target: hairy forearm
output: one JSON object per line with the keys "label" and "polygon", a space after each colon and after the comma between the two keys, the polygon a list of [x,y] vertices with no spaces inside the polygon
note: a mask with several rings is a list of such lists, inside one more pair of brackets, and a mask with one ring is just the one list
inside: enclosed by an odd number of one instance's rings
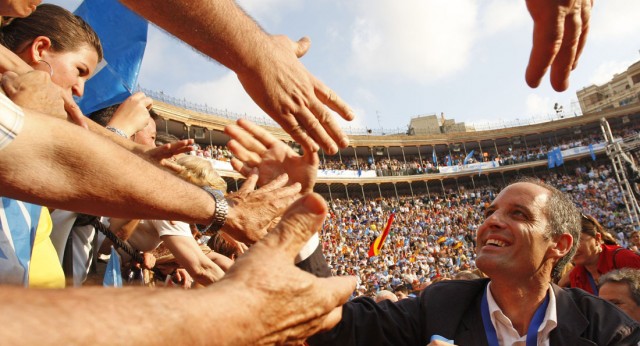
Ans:
{"label": "hairy forearm", "polygon": [[266,50],[268,44],[267,35],[252,18],[247,15],[233,0],[201,0],[189,1],[171,0],[161,1],[119,0],[124,4],[141,15],[195,48],[236,72],[243,69],[250,69],[260,57],[257,52]]}
{"label": "hairy forearm", "polygon": [[14,198],[51,207],[91,214],[133,219],[169,219],[200,223],[206,223],[211,220],[215,207],[213,200],[206,192],[158,168],[132,153],[119,147],[108,140],[91,132],[62,120],[25,110],[24,127],[15,140],[0,152],[0,195]]}
{"label": "hairy forearm", "polygon": [[0,304],[2,308],[0,320],[3,330],[12,332],[3,333],[3,343],[9,345],[36,345],[41,344],[62,345],[66,344],[93,345],[131,345],[195,344],[200,345],[216,343],[222,340],[231,344],[246,332],[240,325],[232,325],[234,315],[242,314],[243,309],[238,309],[236,305],[244,303],[233,298],[234,291],[217,284],[215,287],[190,291],[166,289],[128,288],[115,289],[91,288],[56,290],[38,290],[0,286]]}

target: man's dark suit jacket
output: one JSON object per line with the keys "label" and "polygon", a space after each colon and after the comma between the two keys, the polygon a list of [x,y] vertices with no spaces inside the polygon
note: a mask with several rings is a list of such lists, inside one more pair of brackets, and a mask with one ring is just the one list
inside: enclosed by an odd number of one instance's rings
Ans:
{"label": "man's dark suit jacket", "polygon": [[[344,305],[343,310],[342,321],[330,331],[318,334],[307,341],[311,345],[409,345],[424,346],[428,344],[432,335],[438,334],[454,341],[456,345],[488,345],[480,312],[480,303],[489,279],[464,281],[447,281],[434,284],[425,289],[418,298],[405,299],[395,303],[384,301],[378,304],[369,298],[357,298]],[[556,300],[558,325],[550,334],[550,345],[637,345],[640,340],[640,325],[634,321],[615,306],[580,289],[563,289],[553,284]]]}

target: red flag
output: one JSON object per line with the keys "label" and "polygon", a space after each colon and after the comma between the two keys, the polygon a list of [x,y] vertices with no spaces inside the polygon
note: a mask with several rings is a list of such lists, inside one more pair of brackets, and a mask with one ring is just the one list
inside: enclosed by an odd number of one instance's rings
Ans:
{"label": "red flag", "polygon": [[388,220],[384,230],[380,236],[372,243],[368,253],[368,257],[370,257],[377,256],[379,253],[390,230],[391,225],[395,217],[395,213],[391,213]]}

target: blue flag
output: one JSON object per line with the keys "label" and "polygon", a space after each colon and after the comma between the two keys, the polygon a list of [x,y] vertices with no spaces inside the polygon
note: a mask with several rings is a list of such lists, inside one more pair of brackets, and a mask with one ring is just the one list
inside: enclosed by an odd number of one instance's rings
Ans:
{"label": "blue flag", "polygon": [[560,148],[558,148],[554,150],[555,156],[556,165],[558,166],[563,165],[564,161],[563,162],[563,157]]}
{"label": "blue flag", "polygon": [[594,151],[593,146],[592,144],[589,144],[588,149],[589,147],[590,154],[593,161],[596,161],[596,156]]}
{"label": "blue flag", "polygon": [[119,255],[116,251],[112,245],[110,258],[105,271],[105,275],[103,281],[103,286],[108,287],[122,287],[122,277],[121,272],[120,259]]}
{"label": "blue flag", "polygon": [[548,159],[548,168],[553,168],[556,166],[555,157],[554,151],[552,150],[547,153]]}
{"label": "blue flag", "polygon": [[84,94],[78,104],[85,115],[95,111],[122,102],[131,95],[135,88],[147,40],[148,22],[130,10],[116,0],[86,0],[76,9],[75,14],[83,18],[96,32],[100,38],[104,53],[104,59],[99,65],[94,75],[85,85]]}
{"label": "blue flag", "polygon": [[465,158],[463,162],[464,165],[465,163],[465,166],[472,157],[473,157],[474,151],[475,150],[471,150]]}

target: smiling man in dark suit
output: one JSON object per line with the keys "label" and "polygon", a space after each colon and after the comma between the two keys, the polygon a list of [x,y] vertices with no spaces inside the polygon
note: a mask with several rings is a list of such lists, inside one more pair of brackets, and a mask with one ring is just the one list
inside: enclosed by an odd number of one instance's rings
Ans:
{"label": "smiling man in dark suit", "polygon": [[377,304],[367,298],[354,299],[343,307],[342,321],[334,329],[310,338],[310,345],[334,344],[345,345],[428,345],[447,345],[442,341],[432,341],[435,334],[460,345],[636,345],[640,340],[640,326],[608,302],[578,289],[563,289],[551,283],[575,253],[580,230],[579,212],[568,197],[556,189],[538,180],[526,179],[510,185],[499,194],[485,212],[486,219],[477,232],[477,266],[490,278],[464,281],[451,280],[431,285],[416,299],[403,300],[396,303],[384,302]]}

